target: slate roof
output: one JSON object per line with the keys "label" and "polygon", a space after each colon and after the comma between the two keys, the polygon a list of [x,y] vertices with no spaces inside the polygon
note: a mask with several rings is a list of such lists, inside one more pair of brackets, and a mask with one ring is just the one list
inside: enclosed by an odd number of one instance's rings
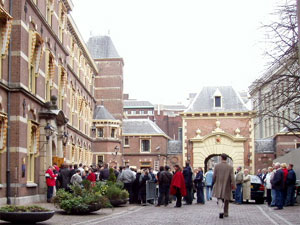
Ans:
{"label": "slate roof", "polygon": [[123,103],[123,107],[126,108],[154,108],[154,105],[148,101],[144,101],[132,100],[124,100]]}
{"label": "slate roof", "polygon": [[168,154],[178,154],[182,153],[182,142],[178,140],[169,140],[168,145]]}
{"label": "slate roof", "polygon": [[266,153],[275,152],[275,144],[273,138],[269,138],[267,139],[256,139],[255,142],[255,152],[260,153]]}
{"label": "slate roof", "polygon": [[[238,93],[230,86],[216,86],[214,87],[203,87],[202,89],[197,95],[189,106],[185,112],[226,112],[245,111],[249,111],[249,110],[246,106]],[[220,108],[215,108],[214,105],[214,94],[216,93],[220,93],[222,97],[222,107]]]}
{"label": "slate roof", "polygon": [[180,111],[184,111],[187,107],[183,105],[179,105],[180,104],[176,105],[155,105],[156,110],[157,109],[160,108],[162,110],[169,110]]}
{"label": "slate roof", "polygon": [[97,105],[94,111],[93,119],[98,120],[116,120],[106,108],[102,105],[98,105],[98,107]]}
{"label": "slate roof", "polygon": [[121,58],[118,53],[110,37],[108,36],[93,36],[95,37],[90,37],[87,43],[87,46],[91,54],[94,59],[102,59],[117,58]]}
{"label": "slate roof", "polygon": [[143,134],[162,135],[167,136],[154,122],[148,119],[124,119],[123,122],[123,135],[130,134]]}

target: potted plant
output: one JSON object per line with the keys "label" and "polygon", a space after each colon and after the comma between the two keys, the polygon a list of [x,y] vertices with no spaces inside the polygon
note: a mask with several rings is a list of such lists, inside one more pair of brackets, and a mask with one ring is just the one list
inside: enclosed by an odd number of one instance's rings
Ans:
{"label": "potted plant", "polygon": [[52,210],[47,209],[39,206],[34,205],[26,206],[21,206],[9,205],[0,208],[0,219],[6,221],[13,223],[24,224],[33,224],[39,222],[45,221],[49,219],[53,216],[55,212]]}
{"label": "potted plant", "polygon": [[110,201],[111,205],[116,207],[127,203],[129,195],[127,191],[125,190],[123,190],[116,185],[112,185],[108,187],[107,193],[107,197]]}
{"label": "potted plant", "polygon": [[108,199],[94,188],[91,185],[90,181],[85,180],[82,187],[78,185],[70,185],[71,194],[63,189],[59,189],[54,199],[54,202],[56,206],[64,210],[68,214],[87,214],[92,212],[97,211],[102,208],[106,208],[111,206]]}

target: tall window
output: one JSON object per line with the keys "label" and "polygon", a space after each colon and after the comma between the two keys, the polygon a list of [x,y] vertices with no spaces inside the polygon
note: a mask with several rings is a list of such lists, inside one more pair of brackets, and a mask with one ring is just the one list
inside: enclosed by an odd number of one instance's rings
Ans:
{"label": "tall window", "polygon": [[31,92],[35,94],[36,92],[36,83],[39,72],[39,68],[40,62],[42,56],[43,50],[42,52],[43,46],[43,41],[40,35],[35,31],[31,30],[29,34],[30,36],[29,40],[30,52],[29,51],[30,59],[28,64],[29,76],[29,80],[28,87]]}
{"label": "tall window", "polygon": [[62,109],[63,107],[63,101],[65,94],[66,87],[67,83],[67,74],[65,69],[61,66],[59,68],[59,90],[58,101],[58,105],[59,109]]}
{"label": "tall window", "polygon": [[50,101],[51,93],[52,95],[53,82],[55,70],[55,64],[54,55],[49,51],[47,51],[46,54],[46,73],[45,90],[45,97],[46,101]]}
{"label": "tall window", "polygon": [[52,22],[53,12],[54,4],[54,0],[47,0],[46,15],[46,19],[49,25],[52,27]]}
{"label": "tall window", "polygon": [[71,159],[72,163],[75,162],[75,158],[76,150],[74,143],[72,146],[71,155]]}
{"label": "tall window", "polygon": [[3,116],[0,112],[0,153],[4,151],[6,147],[6,143],[7,127],[7,118],[4,114]]}
{"label": "tall window", "polygon": [[63,42],[64,36],[64,32],[66,20],[66,9],[63,3],[61,2],[60,1],[59,8],[59,40],[60,38],[61,42]]}
{"label": "tall window", "polygon": [[97,158],[97,163],[98,165],[102,165],[104,162],[104,156],[102,155],[98,155]]}
{"label": "tall window", "polygon": [[146,139],[148,140],[141,140],[141,152],[150,152],[150,140]]}
{"label": "tall window", "polygon": [[115,128],[111,128],[111,138],[115,138],[116,136],[116,129]]}
{"label": "tall window", "polygon": [[97,129],[98,137],[103,138],[104,136],[104,128],[102,127],[98,128]]}
{"label": "tall window", "polygon": [[38,125],[32,121],[28,121],[28,126],[27,137],[28,135],[27,142],[27,181],[29,182],[33,182],[35,181],[34,177],[35,171],[35,157],[37,156],[38,152],[38,148],[39,148],[38,144],[39,134]]}
{"label": "tall window", "polygon": [[[1,54],[0,57],[0,80],[2,76],[2,59],[7,55],[8,51],[8,47],[10,39],[11,34],[12,22],[12,17],[8,14],[4,12],[6,11],[0,10],[0,50]],[[2,8],[1,5],[0,7]]]}
{"label": "tall window", "polygon": [[124,146],[129,146],[129,137],[125,136],[127,137],[124,137]]}

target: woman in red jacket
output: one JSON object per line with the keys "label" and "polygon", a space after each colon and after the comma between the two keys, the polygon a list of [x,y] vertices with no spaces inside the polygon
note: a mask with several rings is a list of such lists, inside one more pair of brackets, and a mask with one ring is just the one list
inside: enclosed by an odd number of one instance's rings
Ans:
{"label": "woman in red jacket", "polygon": [[186,188],[184,178],[180,168],[179,165],[174,165],[175,173],[172,179],[171,185],[170,188],[170,192],[171,194],[176,196],[176,206],[174,207],[181,207],[182,203],[181,204],[182,196],[186,196]]}
{"label": "woman in red jacket", "polygon": [[47,202],[50,203],[53,195],[54,187],[56,186],[56,182],[57,174],[54,174],[53,171],[54,168],[51,166],[49,166],[49,167],[45,174],[47,187]]}
{"label": "woman in red jacket", "polygon": [[92,169],[90,168],[89,167],[88,173],[87,180],[90,180],[92,184],[95,184],[96,180],[96,176]]}

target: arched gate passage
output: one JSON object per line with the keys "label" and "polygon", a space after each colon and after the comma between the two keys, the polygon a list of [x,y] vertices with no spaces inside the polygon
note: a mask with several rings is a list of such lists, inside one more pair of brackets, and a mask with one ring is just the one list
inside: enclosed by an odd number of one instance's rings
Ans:
{"label": "arched gate passage", "polygon": [[[207,172],[209,168],[212,168],[213,169],[217,163],[221,162],[221,159],[220,154],[213,154],[209,156],[205,159],[204,164],[204,171]],[[228,155],[227,162],[231,165],[233,165],[233,161],[231,157],[229,156]]]}
{"label": "arched gate passage", "polygon": [[217,156],[223,153],[227,154],[232,161],[232,165],[235,169],[239,166],[244,166],[244,143],[246,142],[247,138],[240,136],[238,132],[235,136],[234,136],[225,132],[221,129],[218,126],[213,132],[205,136],[201,136],[201,131],[197,131],[197,136],[189,140],[192,142],[193,150],[192,149],[193,158],[193,168],[200,167],[205,168],[206,159],[212,158],[209,156]]}

